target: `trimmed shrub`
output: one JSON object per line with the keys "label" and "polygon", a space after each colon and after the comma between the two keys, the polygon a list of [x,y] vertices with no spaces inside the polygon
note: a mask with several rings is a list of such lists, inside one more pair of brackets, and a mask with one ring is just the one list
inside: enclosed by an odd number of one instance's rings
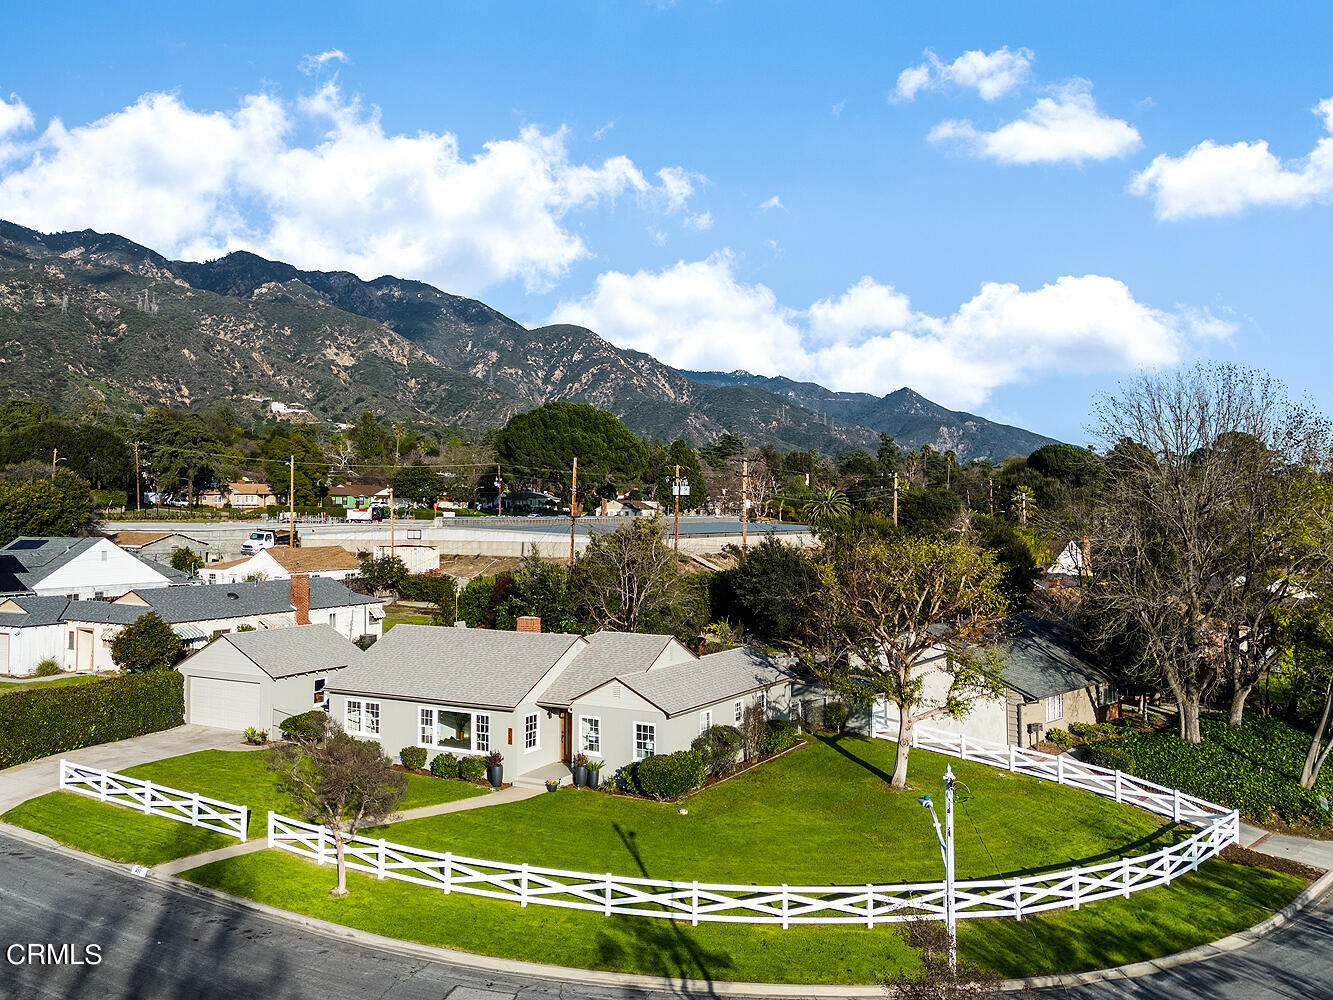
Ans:
{"label": "trimmed shrub", "polygon": [[797,734],[797,724],[789,720],[767,720],[764,731],[759,740],[758,751],[761,756],[771,755],[787,749],[794,744]]}
{"label": "trimmed shrub", "polygon": [[1046,732],[1045,738],[1055,745],[1062,747],[1067,747],[1071,741],[1070,734],[1062,728],[1052,728]]}
{"label": "trimmed shrub", "polygon": [[408,746],[401,749],[399,755],[402,766],[409,771],[419,770],[425,766],[428,754],[427,749],[423,747]]}
{"label": "trimmed shrub", "polygon": [[176,727],[184,723],[183,677],[172,669],[115,677],[72,686],[53,687],[41,685],[0,695],[0,768],[93,745],[112,742]]}
{"label": "trimmed shrub", "polygon": [[398,590],[399,599],[409,601],[422,601],[438,605],[445,604],[452,605],[455,597],[455,581],[450,575],[437,573],[409,574],[402,582]]}
{"label": "trimmed shrub", "polygon": [[727,725],[715,725],[695,739],[692,744],[692,749],[701,755],[706,776],[715,778],[724,777],[735,769],[738,757],[743,744],[743,735],[738,727]]}
{"label": "trimmed shrub", "polygon": [[1077,722],[1069,724],[1069,732],[1083,740],[1090,740],[1096,738],[1100,735],[1100,730],[1098,726],[1092,724]]}
{"label": "trimmed shrub", "polygon": [[57,662],[52,658],[47,658],[40,661],[35,671],[35,676],[42,677],[54,676],[61,673],[61,669]]}
{"label": "trimmed shrub", "polygon": [[482,758],[474,756],[467,756],[459,759],[458,770],[458,777],[464,780],[474,782],[482,782],[485,778],[485,763]]}
{"label": "trimmed shrub", "polygon": [[323,732],[323,721],[327,714],[321,710],[313,710],[308,712],[286,718],[280,724],[279,729],[283,737],[289,740],[300,738],[311,740],[317,739]]}
{"label": "trimmed shrub", "polygon": [[847,721],[849,713],[847,706],[841,702],[831,702],[824,707],[824,726],[836,734],[840,734],[843,730]]}
{"label": "trimmed shrub", "polygon": [[649,756],[635,765],[633,777],[640,794],[657,799],[674,799],[701,785],[704,779],[704,764],[702,755],[695,749],[664,755]]}
{"label": "trimmed shrub", "polygon": [[453,753],[443,753],[435,756],[430,763],[431,774],[437,777],[453,779],[459,777],[459,761]]}

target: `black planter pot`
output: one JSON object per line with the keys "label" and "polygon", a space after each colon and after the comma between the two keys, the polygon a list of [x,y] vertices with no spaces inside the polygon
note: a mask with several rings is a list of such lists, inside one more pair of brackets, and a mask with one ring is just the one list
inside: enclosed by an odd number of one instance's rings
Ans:
{"label": "black planter pot", "polygon": [[503,765],[492,766],[488,765],[486,770],[489,783],[495,788],[499,788],[503,783]]}
{"label": "black planter pot", "polygon": [[581,766],[575,766],[571,768],[573,780],[575,787],[586,787],[588,780],[588,768]]}
{"label": "black planter pot", "polygon": [[600,777],[600,770],[593,770],[589,769],[587,772],[587,787],[590,789],[596,789],[599,787]]}

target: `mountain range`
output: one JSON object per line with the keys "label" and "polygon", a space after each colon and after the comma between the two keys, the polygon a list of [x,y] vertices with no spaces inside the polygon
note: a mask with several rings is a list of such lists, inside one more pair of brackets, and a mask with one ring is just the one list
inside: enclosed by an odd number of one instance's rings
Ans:
{"label": "mountain range", "polygon": [[193,407],[263,396],[306,407],[323,419],[352,421],[366,409],[388,417],[476,429],[500,424],[515,413],[554,399],[587,402],[614,413],[640,436],[707,443],[725,431],[755,443],[836,454],[859,447],[873,452],[883,431],[905,446],[954,450],[960,459],[1026,454],[1053,439],[940,406],[905,388],[881,397],[749,373],[680,372],[644,353],[616,347],[589,329],[565,324],[528,329],[480,301],[450,294],[423,282],[386,276],[367,281],[347,272],[308,271],[242,251],[208,262],[175,261],[120,236],[89,231],[44,234],[0,220],[0,394],[43,397],[65,409],[82,408],[91,398],[114,410],[154,405]]}

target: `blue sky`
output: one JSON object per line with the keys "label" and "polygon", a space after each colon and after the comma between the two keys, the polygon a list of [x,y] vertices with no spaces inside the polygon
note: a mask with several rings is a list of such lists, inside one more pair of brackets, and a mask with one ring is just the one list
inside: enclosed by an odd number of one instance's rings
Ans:
{"label": "blue sky", "polygon": [[29,5],[0,14],[0,217],[43,229],[94,228],[121,232],[174,256],[203,257],[243,246],[303,266],[411,276],[484,300],[526,324],[570,320],[683,367],[740,367],[881,394],[907,384],[939,401],[1082,443],[1092,396],[1138,368],[1206,358],[1263,366],[1333,411],[1324,369],[1333,265],[1333,20],[1326,6],[1285,4],[1279,14],[1239,5],[992,5],[896,9],[887,4],[675,3],[229,4],[225,17],[190,5],[85,6],[72,16]]}

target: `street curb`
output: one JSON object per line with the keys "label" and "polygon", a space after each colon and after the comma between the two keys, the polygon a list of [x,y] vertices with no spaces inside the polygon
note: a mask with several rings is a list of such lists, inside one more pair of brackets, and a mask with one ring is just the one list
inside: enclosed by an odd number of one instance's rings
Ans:
{"label": "street curb", "polygon": [[[710,996],[787,998],[799,993],[802,998],[835,998],[839,1000],[883,1000],[884,988],[878,985],[775,984],[681,979],[581,969],[493,957],[386,937],[222,892],[152,869],[153,883],[181,895],[204,899],[233,910],[254,913],[321,936],[414,959],[446,963],[475,970],[535,980],[542,983],[560,982],[605,987],[633,988],[677,996]],[[1005,980],[999,988],[1007,992],[1133,979],[1237,951],[1293,920],[1298,914],[1333,890],[1332,870],[1298,894],[1286,907],[1255,925],[1217,941],[1156,959],[1088,972]],[[127,865],[69,848],[41,834],[0,822],[0,833],[137,881]]]}

